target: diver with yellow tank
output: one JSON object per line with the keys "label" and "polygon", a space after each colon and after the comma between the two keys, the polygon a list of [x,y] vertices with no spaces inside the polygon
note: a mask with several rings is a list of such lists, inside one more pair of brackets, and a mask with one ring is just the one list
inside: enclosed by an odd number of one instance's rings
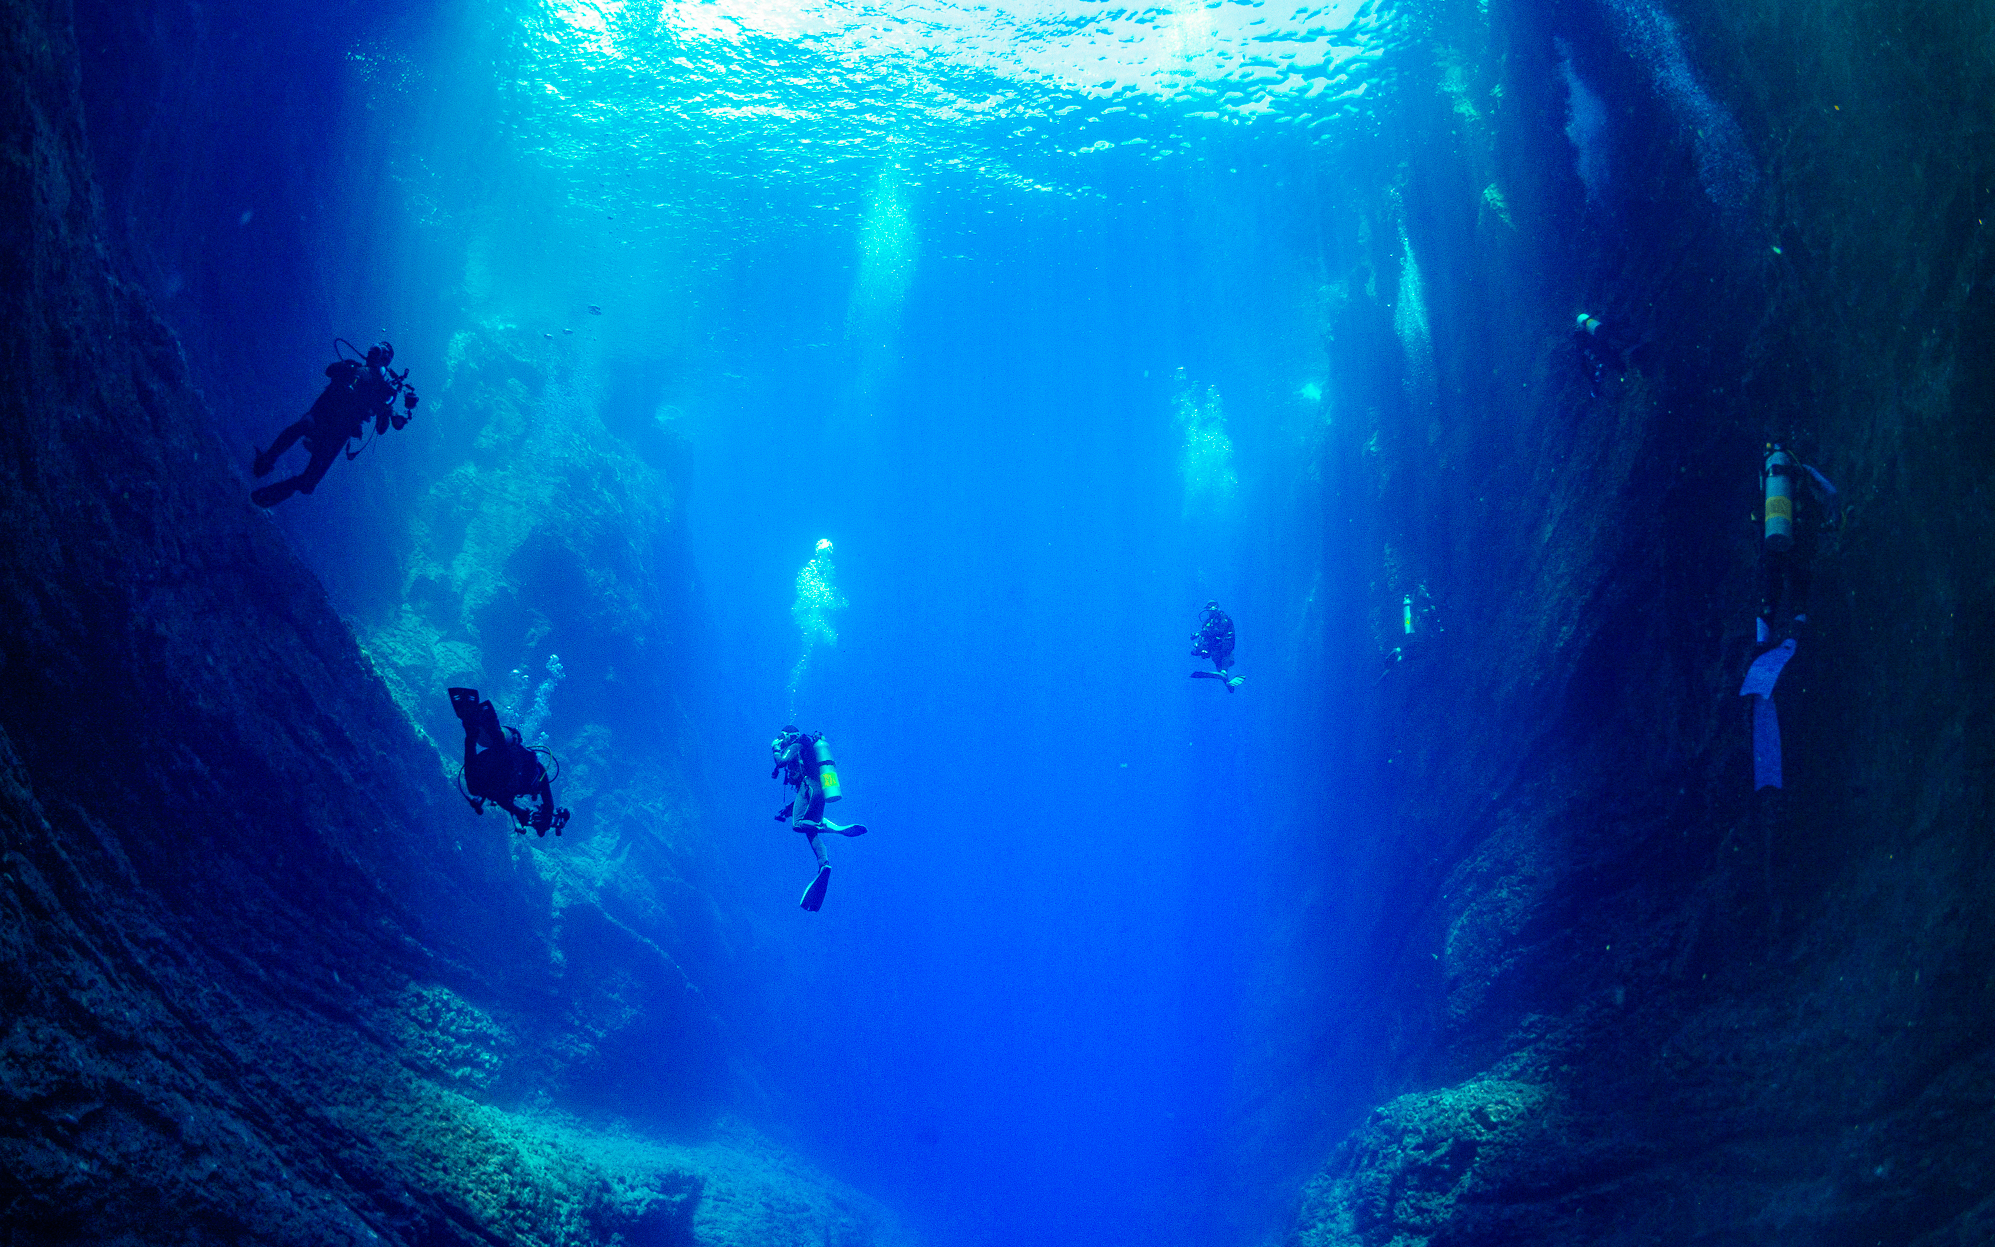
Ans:
{"label": "diver with yellow tank", "polygon": [[[1840,518],[1837,489],[1816,467],[1803,463],[1779,443],[1768,443],[1760,478],[1762,498],[1761,603],[1756,623],[1756,645],[1766,648],[1794,635],[1806,623],[1812,563],[1818,532],[1835,528]],[[1808,514],[1807,494],[1820,509],[1819,519]],[[1798,483],[1806,481],[1807,491],[1796,488]]]}
{"label": "diver with yellow tank", "polygon": [[798,790],[794,799],[775,812],[776,821],[789,821],[793,830],[805,834],[818,862],[819,870],[800,901],[801,908],[815,912],[819,910],[828,886],[831,866],[820,836],[831,833],[853,837],[867,833],[865,825],[839,825],[824,818],[826,803],[841,800],[842,794],[834,757],[821,732],[806,734],[794,725],[786,725],[770,745],[775,763],[771,776]]}

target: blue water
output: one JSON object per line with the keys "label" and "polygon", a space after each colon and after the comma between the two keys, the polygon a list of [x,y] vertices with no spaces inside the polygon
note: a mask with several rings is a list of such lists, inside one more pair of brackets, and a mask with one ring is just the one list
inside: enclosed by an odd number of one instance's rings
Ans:
{"label": "blue water", "polygon": [[[1261,793],[1281,670],[1282,511],[1253,495],[1272,472],[1285,394],[1261,395],[1217,340],[1248,333],[1270,294],[1254,278],[1213,281],[1155,265],[1175,250],[1169,224],[1139,213],[1063,208],[986,226],[969,255],[924,264],[882,359],[861,342],[820,353],[749,350],[737,408],[694,448],[690,529],[719,642],[702,683],[729,725],[727,806],[738,811],[739,851],[795,949],[771,1061],[786,1122],[862,1186],[976,1241],[1155,1242],[1207,1214],[1257,934],[1271,801]],[[834,885],[822,914],[783,910],[810,875],[803,843],[767,818],[780,798],[761,761],[767,737],[789,710],[791,665],[803,644],[791,613],[794,571],[821,537],[835,543],[838,646],[813,648],[789,716],[835,742],[849,794],[834,815],[874,827],[868,838],[833,843]],[[1182,432],[1172,422],[1180,365],[1239,397],[1227,410],[1241,484],[1227,497],[1187,500]],[[1207,596],[1218,596],[1242,623],[1241,694],[1189,679],[1188,635]],[[757,317],[776,345],[809,331],[771,307]],[[832,247],[792,263],[845,264]]]}
{"label": "blue water", "polygon": [[[364,617],[399,611],[414,548],[468,576],[445,498],[476,464],[470,498],[516,490],[536,522],[600,533],[616,632],[644,633],[642,688],[671,702],[663,736],[615,738],[621,760],[678,768],[695,794],[683,831],[704,858],[748,987],[729,1019],[738,1114],[902,1213],[936,1244],[1208,1243],[1241,1232],[1241,1106],[1266,1090],[1272,1029],[1321,1030],[1280,995],[1298,856],[1353,829],[1331,797],[1318,635],[1327,611],[1363,616],[1368,589],[1317,583],[1330,525],[1309,469],[1331,424],[1324,327],[1340,293],[1321,268],[1321,224],[1341,191],[1317,155],[1333,123],[1359,133],[1366,37],[1348,7],[1295,10],[1287,42],[1257,45],[1258,4],[1164,11],[775,8],[464,2],[430,23],[410,18],[358,43],[339,142],[358,169],[336,214],[343,242],[364,248],[328,319],[350,335],[392,334],[429,404],[409,433],[386,438],[282,519]],[[835,875],[821,914],[796,907],[812,863],[803,839],[769,817],[786,795],[768,776],[768,740],[786,720],[827,733],[847,794],[831,814],[873,830],[830,845]],[[559,653],[568,679],[550,695],[549,739],[558,749],[614,710],[601,692],[636,651],[534,626],[530,600],[511,643],[485,638],[484,680]],[[1208,597],[1235,617],[1241,691],[1190,678],[1189,636]],[[338,557],[355,516],[414,513],[423,527],[380,566]],[[498,416],[465,361],[490,348],[520,372],[520,418]],[[797,577],[826,540],[835,609],[799,614]],[[1287,47],[1310,73],[1240,67]],[[579,816],[567,848],[590,836],[601,802]],[[685,550],[686,562],[647,560],[648,542]]]}
{"label": "blue water", "polygon": [[[809,878],[802,844],[764,820],[776,800],[757,753],[785,702],[788,659],[797,649],[785,575],[820,535],[836,543],[839,647],[815,652],[797,690],[795,720],[829,732],[851,791],[838,813],[878,829],[866,839],[836,844],[833,896],[822,915],[783,914],[797,949],[778,1064],[795,1126],[833,1145],[864,1186],[921,1203],[987,1241],[1150,1241],[1210,1163],[1231,1067],[1263,842],[1249,756],[1268,730],[1267,701],[1186,679],[1193,608],[1211,593],[1252,621],[1267,568],[1248,515],[1227,507],[1188,523],[1170,413],[1177,339],[1214,328],[1178,310],[1143,268],[1160,240],[1139,225],[1113,242],[1109,216],[1037,223],[1051,238],[1024,248],[1013,224],[986,239],[992,253],[938,265],[911,288],[903,329],[871,395],[836,371],[792,389],[780,375],[695,456],[692,534],[721,637],[716,680],[732,697],[744,853],[777,901]],[[1244,671],[1271,678],[1278,650],[1265,635],[1240,656]],[[790,492],[786,452],[804,458],[811,479]]]}

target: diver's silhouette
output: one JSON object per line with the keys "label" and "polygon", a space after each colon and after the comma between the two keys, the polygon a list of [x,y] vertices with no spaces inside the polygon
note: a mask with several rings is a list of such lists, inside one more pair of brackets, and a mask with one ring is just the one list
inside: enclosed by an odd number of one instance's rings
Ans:
{"label": "diver's silhouette", "polygon": [[[517,729],[501,727],[492,702],[480,700],[476,689],[451,687],[448,691],[453,710],[465,728],[463,783],[466,799],[480,815],[487,800],[511,813],[522,835],[529,824],[542,837],[551,828],[558,837],[571,816],[568,810],[555,806],[551,791],[552,778],[542,760],[542,751],[525,745]],[[536,802],[532,810],[523,809],[515,800],[519,797],[531,797]]]}
{"label": "diver's silhouette", "polygon": [[1214,600],[1207,603],[1201,615],[1199,631],[1190,637],[1193,643],[1192,656],[1210,658],[1215,668],[1214,672],[1192,672],[1192,678],[1216,679],[1222,681],[1230,693],[1242,684],[1243,678],[1229,673],[1235,644],[1234,625],[1229,617]]}
{"label": "diver's silhouette", "polygon": [[[406,380],[407,369],[398,374],[389,369],[393,359],[393,346],[385,340],[369,348],[364,360],[341,357],[324,370],[329,383],[305,415],[281,432],[269,448],[256,452],[254,474],[260,478],[271,473],[279,456],[302,439],[311,457],[305,469],[295,476],[256,489],[251,498],[259,507],[272,507],[296,493],[312,493],[335,459],[353,439],[364,437],[366,423],[373,421],[377,436],[392,426],[398,430],[407,424],[419,399]],[[402,399],[402,411],[393,406],[397,395]]]}
{"label": "diver's silhouette", "polygon": [[1768,443],[1759,482],[1763,500],[1763,539],[1760,549],[1761,600],[1756,623],[1756,646],[1765,649],[1799,633],[1808,620],[1809,598],[1818,533],[1835,529],[1842,518],[1836,487],[1816,468],[1801,461],[1779,443]]}

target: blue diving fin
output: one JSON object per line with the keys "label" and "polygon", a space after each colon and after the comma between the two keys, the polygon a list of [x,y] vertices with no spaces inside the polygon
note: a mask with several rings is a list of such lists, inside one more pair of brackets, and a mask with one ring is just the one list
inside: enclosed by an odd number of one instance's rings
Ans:
{"label": "blue diving fin", "polygon": [[1783,787],[1781,743],[1775,703],[1770,696],[1756,696],[1753,712],[1754,790]]}
{"label": "blue diving fin", "polygon": [[1757,656],[1751,665],[1740,690],[1740,695],[1752,695],[1771,696],[1775,685],[1785,665],[1795,655],[1796,641],[1791,638]]}
{"label": "blue diving fin", "polygon": [[1742,684],[1740,694],[1754,696],[1753,725],[1754,791],[1768,787],[1779,788],[1784,787],[1780,734],[1773,692],[1780,674],[1795,652],[1796,642],[1790,637],[1780,645],[1769,649],[1754,660]]}
{"label": "blue diving fin", "polygon": [[820,868],[815,878],[805,891],[800,901],[801,908],[813,912],[819,911],[828,887],[831,869],[828,865]]}

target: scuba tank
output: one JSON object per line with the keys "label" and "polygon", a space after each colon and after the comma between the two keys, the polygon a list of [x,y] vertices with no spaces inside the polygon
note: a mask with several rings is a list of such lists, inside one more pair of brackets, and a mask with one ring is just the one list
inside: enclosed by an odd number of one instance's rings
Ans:
{"label": "scuba tank", "polygon": [[843,796],[834,758],[826,740],[820,735],[809,743],[826,803],[836,802]]}
{"label": "scuba tank", "polygon": [[1772,443],[1763,465],[1764,515],[1764,536],[1767,548],[1774,553],[1784,553],[1793,546],[1793,489],[1796,460],[1777,443]]}
{"label": "scuba tank", "polygon": [[1402,612],[1403,631],[1405,635],[1411,636],[1414,631],[1414,617],[1412,597],[1409,593],[1404,597]]}

